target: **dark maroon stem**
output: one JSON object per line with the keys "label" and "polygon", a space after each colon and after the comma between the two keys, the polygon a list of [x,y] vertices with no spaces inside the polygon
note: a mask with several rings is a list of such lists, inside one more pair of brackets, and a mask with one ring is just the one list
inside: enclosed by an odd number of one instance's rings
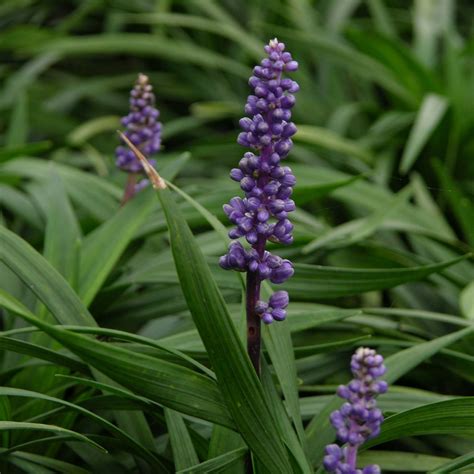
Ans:
{"label": "dark maroon stem", "polygon": [[[246,295],[247,331],[247,351],[253,366],[258,377],[260,377],[261,369],[260,359],[261,351],[261,318],[256,312],[256,304],[260,297],[260,289],[261,283],[257,272],[251,272],[247,272]],[[261,256],[263,256],[266,240],[264,235],[258,237],[258,240],[254,247]],[[245,470],[246,474],[253,474],[252,454],[248,453],[245,462]]]}
{"label": "dark maroon stem", "polygon": [[260,376],[260,363],[261,341],[261,319],[256,313],[255,308],[260,296],[260,281],[256,272],[248,272],[247,275],[246,303],[247,323],[247,350],[257,375]]}
{"label": "dark maroon stem", "polygon": [[[261,318],[256,312],[256,304],[260,297],[260,290],[261,282],[258,276],[258,273],[249,271],[247,274],[246,299],[247,327],[247,351],[258,377],[260,377],[261,330]],[[253,246],[260,258],[263,258],[266,244],[266,236],[259,233],[257,242]],[[272,146],[267,146],[262,151],[260,158],[262,162],[266,162],[272,152]],[[258,186],[262,189],[268,183],[269,175],[261,174],[258,178]]]}
{"label": "dark maroon stem", "polygon": [[128,176],[126,185],[121,203],[121,207],[125,205],[134,195],[135,193],[135,187],[137,183],[138,178],[138,174],[134,173],[129,173]]}

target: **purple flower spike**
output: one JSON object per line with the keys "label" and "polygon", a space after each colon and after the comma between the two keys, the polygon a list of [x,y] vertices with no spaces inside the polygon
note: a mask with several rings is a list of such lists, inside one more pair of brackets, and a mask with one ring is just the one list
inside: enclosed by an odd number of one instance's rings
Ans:
{"label": "purple flower spike", "polygon": [[[130,111],[128,115],[122,118],[122,125],[126,127],[125,134],[129,139],[145,156],[149,157],[159,151],[161,143],[161,124],[158,120],[159,112],[155,107],[155,96],[150,85],[148,76],[140,73],[130,95]],[[143,168],[139,161],[131,150],[123,144],[116,149],[116,164],[118,168],[129,173],[143,173]],[[148,160],[154,165],[156,160]]]}
{"label": "purple flower spike", "polygon": [[[266,242],[270,241],[283,244],[291,244],[293,240],[293,226],[287,215],[295,209],[295,202],[290,199],[296,180],[289,167],[281,165],[281,161],[287,156],[293,145],[291,138],[296,132],[296,126],[291,120],[291,110],[295,103],[294,93],[300,88],[296,82],[283,76],[287,72],[297,71],[298,65],[289,52],[285,52],[285,45],[274,38],[265,48],[267,56],[254,70],[249,82],[255,93],[248,96],[245,110],[247,117],[242,118],[239,123],[242,130],[238,137],[238,143],[253,150],[246,152],[239,163],[239,167],[231,170],[230,178],[238,182],[245,194],[245,198],[236,197],[223,207],[230,221],[236,226],[229,233],[229,237],[233,239],[245,238],[252,248],[247,252],[241,245],[238,249],[239,259],[232,257],[237,251],[235,244],[231,244],[228,254],[220,259],[220,263],[223,268],[256,273],[258,289],[261,281],[267,279],[276,284],[282,283],[294,274],[292,263],[272,254],[265,250]],[[285,320],[288,297],[287,292],[277,292],[270,300],[268,310],[256,312],[267,325],[275,320]]]}
{"label": "purple flower spike", "polygon": [[331,473],[340,474],[380,474],[380,468],[376,465],[369,465],[362,469],[356,469],[357,449],[367,440],[376,437],[380,432],[380,427],[383,421],[382,412],[377,408],[375,397],[386,392],[389,385],[384,381],[376,380],[386,372],[383,357],[372,349],[360,347],[353,355],[351,361],[351,368],[354,378],[348,385],[342,385],[338,387],[337,394],[346,401],[339,410],[334,411],[330,416],[331,423],[336,430],[338,439],[343,443],[347,443],[346,447],[342,448],[335,444],[326,446],[326,455],[323,462],[326,470]]}

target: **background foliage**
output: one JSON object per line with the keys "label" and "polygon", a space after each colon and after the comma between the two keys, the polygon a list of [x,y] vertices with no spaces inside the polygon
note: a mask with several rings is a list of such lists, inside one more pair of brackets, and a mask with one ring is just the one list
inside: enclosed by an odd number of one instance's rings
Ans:
{"label": "background foliage", "polygon": [[[474,263],[469,254],[474,245],[474,79],[473,4],[467,0],[327,0],[219,1],[205,0],[87,0],[83,1],[5,0],[0,4],[0,202],[2,210],[0,233],[0,301],[2,308],[0,414],[2,472],[241,472],[248,444],[256,456],[258,472],[311,472],[319,468],[324,446],[335,437],[326,417],[338,404],[333,395],[336,385],[347,381],[349,354],[360,344],[375,346],[387,359],[390,392],[379,400],[387,418],[381,434],[361,456],[361,463],[375,462],[391,472],[471,472],[474,468],[474,335]],[[241,279],[216,264],[226,245],[222,204],[238,191],[227,175],[244,151],[234,142],[252,65],[262,57],[262,45],[275,36],[284,41],[301,67],[295,78],[301,85],[294,116],[299,129],[290,161],[297,178],[294,246],[276,251],[296,261],[296,274],[285,286],[291,297],[288,322],[264,329],[265,359],[262,384],[255,380],[239,339],[242,334]],[[115,131],[128,107],[128,92],[138,72],[150,74],[164,126],[164,148],[158,159],[158,169],[180,189],[160,194],[160,205],[149,188],[119,211],[125,176],[114,168]]]}

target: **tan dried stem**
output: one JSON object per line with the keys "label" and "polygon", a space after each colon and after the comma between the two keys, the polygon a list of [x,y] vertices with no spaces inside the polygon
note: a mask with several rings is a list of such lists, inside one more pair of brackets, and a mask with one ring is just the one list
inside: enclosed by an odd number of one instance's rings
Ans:
{"label": "tan dried stem", "polygon": [[152,185],[156,189],[164,189],[167,187],[165,182],[158,173],[149,162],[139,149],[131,142],[127,136],[120,131],[117,131],[122,139],[132,151],[141,163]]}

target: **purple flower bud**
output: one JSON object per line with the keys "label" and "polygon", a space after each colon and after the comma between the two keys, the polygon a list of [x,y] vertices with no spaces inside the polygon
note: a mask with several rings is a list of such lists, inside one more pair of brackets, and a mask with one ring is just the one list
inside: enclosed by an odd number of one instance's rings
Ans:
{"label": "purple flower bud", "polygon": [[243,117],[245,118],[240,119],[239,124],[241,128],[245,131],[249,131],[250,128],[252,124],[253,123],[251,119],[247,117]]}
{"label": "purple flower bud", "polygon": [[272,310],[272,316],[275,320],[279,321],[283,321],[286,317],[286,313],[287,314],[285,310],[281,308],[277,308]]}
{"label": "purple flower bud", "polygon": [[257,243],[258,239],[258,235],[256,231],[252,230],[245,235],[246,239],[247,240],[249,244],[253,245]]}
{"label": "purple flower bud", "polygon": [[230,175],[231,179],[236,180],[234,181],[239,181],[244,178],[244,174],[241,169],[235,168],[233,170],[232,168]]}
{"label": "purple flower bud", "polygon": [[273,318],[271,314],[269,313],[264,313],[262,317],[263,322],[266,324],[271,324],[273,322]]}
{"label": "purple flower bud", "polygon": [[287,307],[289,303],[289,299],[288,294],[286,291],[281,291],[281,290],[272,294],[269,300],[269,304],[272,308],[276,309],[277,308],[282,308],[282,309]]}
{"label": "purple flower bud", "polygon": [[371,465],[364,467],[362,471],[362,474],[380,474],[381,472],[380,467],[377,465]]}
{"label": "purple flower bud", "polygon": [[248,134],[245,132],[243,132],[239,134],[237,139],[237,143],[243,146],[249,146],[250,143],[249,142],[247,138]]}
{"label": "purple flower bud", "polygon": [[264,222],[268,221],[269,217],[269,213],[267,209],[262,209],[258,211],[257,217],[258,221],[263,222]]}
{"label": "purple flower bud", "polygon": [[286,174],[282,177],[280,181],[282,185],[290,187],[293,187],[296,183],[296,179],[294,175],[290,172],[286,172]]}
{"label": "purple flower bud", "polygon": [[283,138],[288,138],[292,136],[296,133],[297,129],[295,124],[292,122],[286,124],[283,130],[282,135]]}
{"label": "purple flower bud", "polygon": [[289,260],[284,260],[282,264],[278,268],[274,269],[270,278],[271,282],[277,284],[281,284],[289,278],[294,274],[294,270],[292,265]]}
{"label": "purple flower bud", "polygon": [[255,183],[254,179],[248,176],[245,176],[240,182],[242,190],[249,192],[250,191],[255,187]]}
{"label": "purple flower bud", "polygon": [[258,270],[259,276],[261,280],[267,279],[272,273],[272,269],[264,262],[263,262],[258,265]]}
{"label": "purple flower bud", "polygon": [[298,63],[295,61],[291,61],[286,64],[285,69],[292,72],[297,70],[298,68]]}
{"label": "purple flower bud", "polygon": [[330,472],[336,472],[336,468],[338,467],[339,463],[339,458],[338,458],[333,455],[326,455],[323,460],[323,464],[325,469]]}
{"label": "purple flower bud", "polygon": [[267,257],[266,261],[270,268],[274,269],[280,267],[283,262],[283,261],[280,256],[272,255],[271,254]]}

